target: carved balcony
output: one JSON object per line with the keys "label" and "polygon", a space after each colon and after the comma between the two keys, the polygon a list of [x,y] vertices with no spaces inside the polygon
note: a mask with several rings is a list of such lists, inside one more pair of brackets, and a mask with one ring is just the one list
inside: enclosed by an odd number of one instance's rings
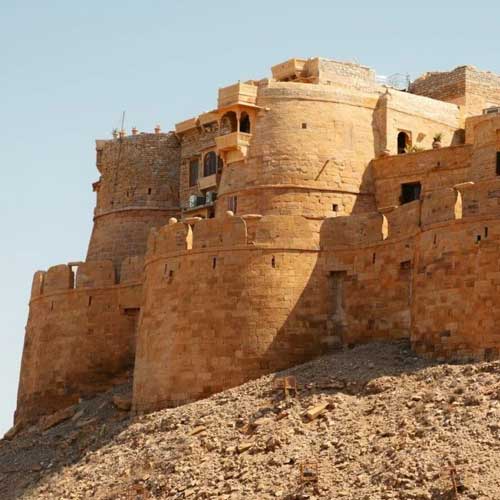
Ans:
{"label": "carved balcony", "polygon": [[245,159],[247,155],[248,148],[250,144],[251,134],[242,132],[233,132],[228,134],[219,136],[215,138],[218,153],[224,158],[226,164],[231,163]]}

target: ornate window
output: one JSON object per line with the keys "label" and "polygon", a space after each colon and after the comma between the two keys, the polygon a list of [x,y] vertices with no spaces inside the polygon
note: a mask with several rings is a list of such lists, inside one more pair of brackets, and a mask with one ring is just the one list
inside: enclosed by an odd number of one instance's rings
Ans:
{"label": "ornate window", "polygon": [[204,177],[210,176],[211,175],[216,174],[217,170],[217,164],[218,162],[216,153],[213,151],[209,151],[211,152],[206,153],[204,157],[204,161],[203,166],[204,164],[203,173]]}

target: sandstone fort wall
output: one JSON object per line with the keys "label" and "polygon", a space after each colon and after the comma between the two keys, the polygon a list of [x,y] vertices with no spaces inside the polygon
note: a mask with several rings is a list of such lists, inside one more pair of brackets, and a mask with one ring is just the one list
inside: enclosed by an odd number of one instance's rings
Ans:
{"label": "sandstone fort wall", "polygon": [[61,265],[51,267],[48,271],[35,273],[30,304],[30,310],[26,331],[18,396],[17,421],[27,421],[60,408],[77,402],[79,398],[93,394],[108,387],[114,379],[133,367],[134,360],[136,327],[142,294],[142,258],[129,258],[122,266],[122,282],[116,281],[113,261],[100,261],[83,263],[79,266]]}

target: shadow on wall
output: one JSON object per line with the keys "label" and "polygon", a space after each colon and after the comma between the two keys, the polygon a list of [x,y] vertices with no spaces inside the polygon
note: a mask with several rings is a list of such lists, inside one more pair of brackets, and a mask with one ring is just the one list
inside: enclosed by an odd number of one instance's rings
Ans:
{"label": "shadow on wall", "polygon": [[[411,263],[414,251],[413,241],[409,239],[400,240],[388,245],[383,243],[388,236],[388,220],[380,212],[327,219],[323,223],[320,230],[319,246],[321,250],[308,280],[303,283],[303,289],[283,325],[278,330],[264,357],[270,366],[290,366],[318,355],[338,348],[376,340],[410,339],[410,314],[412,279]],[[408,221],[419,217],[419,202],[407,205],[403,210],[408,218],[407,226],[412,226]],[[413,229],[417,228],[416,220]],[[402,236],[396,232],[394,236]]]}

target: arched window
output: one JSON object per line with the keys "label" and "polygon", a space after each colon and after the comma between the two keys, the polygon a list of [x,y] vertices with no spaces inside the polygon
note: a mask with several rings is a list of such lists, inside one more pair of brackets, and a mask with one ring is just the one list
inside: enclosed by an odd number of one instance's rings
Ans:
{"label": "arched window", "polygon": [[204,159],[204,177],[209,176],[215,174],[217,169],[217,156],[215,152],[211,151],[207,153],[206,152]]}
{"label": "arched window", "polygon": [[237,117],[235,111],[228,111],[221,119],[220,130],[220,134],[223,135],[238,131],[237,130]]}
{"label": "arched window", "polygon": [[404,133],[403,131],[398,133],[397,140],[397,148],[398,154],[402,154],[406,153],[411,145],[409,136],[405,131]]}
{"label": "arched window", "polygon": [[251,132],[251,126],[250,119],[247,113],[243,112],[241,115],[240,120],[240,132],[249,133]]}

